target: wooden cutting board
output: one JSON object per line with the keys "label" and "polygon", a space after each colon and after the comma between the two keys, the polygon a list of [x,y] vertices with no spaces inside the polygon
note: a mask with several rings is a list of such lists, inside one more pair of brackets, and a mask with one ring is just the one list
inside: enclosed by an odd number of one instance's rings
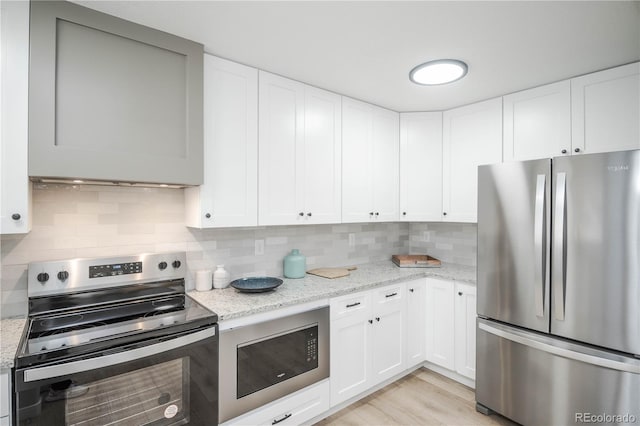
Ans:
{"label": "wooden cutting board", "polygon": [[307,273],[318,276],[332,279],[351,275],[349,271],[357,270],[357,267],[353,266],[349,267],[337,268],[318,268],[307,271]]}

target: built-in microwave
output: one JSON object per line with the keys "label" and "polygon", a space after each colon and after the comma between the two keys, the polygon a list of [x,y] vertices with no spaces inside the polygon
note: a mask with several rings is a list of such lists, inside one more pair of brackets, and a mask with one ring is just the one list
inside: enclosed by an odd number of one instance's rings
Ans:
{"label": "built-in microwave", "polygon": [[219,410],[219,419],[221,423],[324,379],[329,377],[329,307],[324,307],[302,313],[262,322],[221,331],[220,337]]}

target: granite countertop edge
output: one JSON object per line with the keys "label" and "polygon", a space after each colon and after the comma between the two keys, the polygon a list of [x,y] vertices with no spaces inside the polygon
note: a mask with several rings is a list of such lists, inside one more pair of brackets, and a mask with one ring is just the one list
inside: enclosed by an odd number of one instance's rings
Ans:
{"label": "granite countertop edge", "polygon": [[0,370],[13,368],[15,355],[27,320],[24,318],[9,318],[0,320]]}
{"label": "granite countertop edge", "polygon": [[[230,287],[222,290],[218,289],[204,292],[190,291],[188,295],[207,308],[217,313],[220,321],[235,319],[297,305],[340,296],[405,281],[427,277],[438,278],[475,285],[476,281],[476,267],[443,263],[440,268],[399,268],[390,261],[384,261],[361,265],[347,277],[330,279],[309,275],[301,279],[283,279],[284,283],[275,291],[268,293],[241,293]],[[0,320],[0,370],[13,368],[15,355],[27,320],[23,318],[9,318]]]}
{"label": "granite countertop edge", "polygon": [[297,305],[340,296],[400,282],[429,277],[476,285],[476,267],[470,266],[443,263],[440,268],[399,268],[390,261],[385,261],[359,265],[357,271],[352,271],[350,276],[334,279],[330,279],[309,275],[300,279],[283,279],[283,284],[274,291],[267,293],[242,293],[230,287],[223,289],[215,289],[203,292],[193,291],[189,292],[189,296],[207,308],[217,313],[220,321],[230,320],[262,313]]}

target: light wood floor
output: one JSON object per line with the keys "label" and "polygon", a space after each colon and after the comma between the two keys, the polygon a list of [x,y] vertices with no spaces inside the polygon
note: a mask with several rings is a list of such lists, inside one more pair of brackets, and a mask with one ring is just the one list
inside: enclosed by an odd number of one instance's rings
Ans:
{"label": "light wood floor", "polygon": [[364,426],[389,425],[501,425],[516,425],[507,419],[498,415],[487,416],[476,412],[474,390],[463,385],[424,368],[422,368],[389,385],[319,422],[316,426],[360,425]]}

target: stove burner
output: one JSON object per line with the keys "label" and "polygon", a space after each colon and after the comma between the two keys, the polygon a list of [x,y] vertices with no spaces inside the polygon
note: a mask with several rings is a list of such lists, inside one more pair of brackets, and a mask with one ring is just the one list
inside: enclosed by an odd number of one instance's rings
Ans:
{"label": "stove burner", "polygon": [[92,323],[88,323],[69,326],[70,327],[59,329],[53,329],[31,334],[29,338],[40,338],[59,334],[88,329],[105,325],[108,324],[105,322],[96,322]]}

